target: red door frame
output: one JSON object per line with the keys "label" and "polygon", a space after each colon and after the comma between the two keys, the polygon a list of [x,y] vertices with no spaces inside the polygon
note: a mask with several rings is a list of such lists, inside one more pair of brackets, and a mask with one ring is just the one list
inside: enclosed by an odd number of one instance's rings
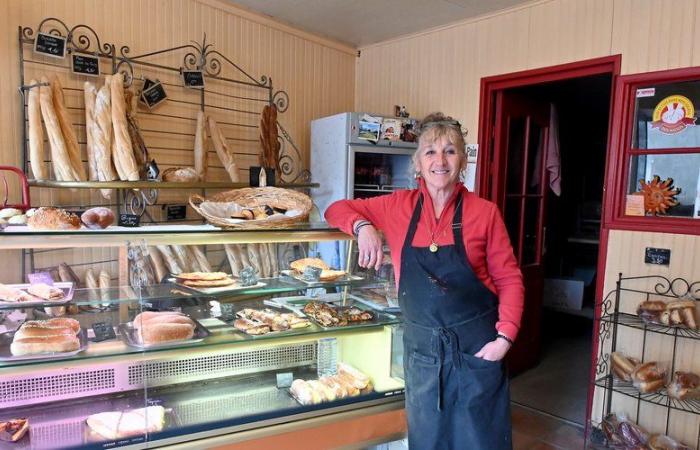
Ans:
{"label": "red door frame", "polygon": [[[499,165],[500,155],[495,155],[491,146],[495,141],[495,123],[491,119],[496,112],[495,93],[501,90],[608,73],[612,75],[611,98],[609,111],[608,150],[614,149],[622,127],[619,118],[613,117],[614,106],[621,101],[621,94],[616,87],[621,67],[621,54],[547,67],[482,78],[480,92],[478,135],[479,149],[475,187],[478,195],[489,198],[488,188],[503,182],[499,177],[500,169]],[[605,220],[601,220],[601,226],[597,270],[598,274],[595,291],[595,299],[602,298],[608,239],[608,228],[605,224]],[[617,166],[612,158],[606,157],[604,180],[606,186],[613,186],[612,180]],[[598,340],[594,332],[591,356],[591,367],[590,380],[595,376],[596,358],[598,351]],[[588,432],[594,390],[592,384],[589,385],[586,413],[586,435]],[[602,219],[606,218],[606,209],[614,207],[610,202],[614,189],[609,189],[602,197]],[[599,325],[600,308],[597,302],[594,313],[594,330]]]}

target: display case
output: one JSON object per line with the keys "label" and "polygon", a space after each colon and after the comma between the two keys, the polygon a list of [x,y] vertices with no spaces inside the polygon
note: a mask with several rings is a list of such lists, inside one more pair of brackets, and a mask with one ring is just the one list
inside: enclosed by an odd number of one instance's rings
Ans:
{"label": "display case", "polygon": [[[201,447],[247,440],[253,431],[259,440],[279,429],[311,429],[318,424],[402,410],[404,384],[399,370],[400,346],[396,335],[397,313],[376,310],[357,300],[362,287],[377,283],[366,273],[353,273],[350,257],[329,281],[313,281],[317,271],[295,272],[289,263],[313,255],[319,242],[347,241],[352,238],[323,224],[301,224],[289,229],[223,231],[207,225],[172,227],[158,226],[134,228],[111,227],[103,231],[37,232],[21,227],[10,227],[0,235],[0,249],[114,248],[119,254],[120,282],[112,288],[65,287],[61,301],[33,297],[26,303],[0,300],[0,408],[0,420],[28,419],[28,432],[15,443],[0,442],[0,448],[150,448],[196,441]],[[257,247],[268,262],[251,280],[243,276],[219,283],[224,275],[170,276],[156,278],[149,249],[171,246],[198,247],[207,258],[213,272],[231,273],[230,260],[217,261],[223,245],[234,253]],[[26,336],[37,321],[56,317],[74,319],[79,325],[77,336],[65,337],[65,327],[75,322],[51,322],[54,331],[34,342]],[[53,338],[75,342],[72,346],[53,345]],[[198,267],[185,261],[180,267]]]}

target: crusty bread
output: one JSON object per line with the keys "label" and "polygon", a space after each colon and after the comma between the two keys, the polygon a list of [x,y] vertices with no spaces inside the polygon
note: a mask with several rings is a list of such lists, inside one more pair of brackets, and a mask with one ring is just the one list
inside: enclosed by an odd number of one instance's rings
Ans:
{"label": "crusty bread", "polygon": [[94,272],[92,268],[88,268],[85,273],[84,278],[84,283],[87,288],[92,289],[98,289],[98,282]]}
{"label": "crusty bread", "polygon": [[53,318],[46,321],[47,326],[51,327],[54,326],[60,326],[69,327],[76,334],[78,334],[81,328],[80,324],[77,320],[70,318]]}
{"label": "crusty bread", "polygon": [[303,258],[298,260],[292,261],[289,266],[294,270],[299,272],[303,272],[307,266],[311,266],[327,270],[331,268],[320,258]]}
{"label": "crusty bread", "polygon": [[94,132],[96,127],[95,118],[95,106],[97,91],[95,85],[87,80],[83,85],[84,89],[85,119],[86,147],[88,171],[88,179],[92,181],[98,181],[95,149],[94,142]]}
{"label": "crusty bread", "polygon": [[52,207],[40,207],[35,212],[28,220],[27,224],[30,229],[45,230],[75,230],[80,229],[81,223],[78,216],[61,209]]}
{"label": "crusty bread", "polygon": [[204,111],[198,111],[196,124],[194,146],[194,168],[196,175],[200,180],[205,181],[207,170],[207,153],[205,144],[206,136],[206,128]]}
{"label": "crusty bread", "polygon": [[201,271],[206,272],[212,272],[211,264],[209,262],[205,254],[200,246],[193,245],[188,247],[192,255],[196,261]]}
{"label": "crusty bread", "polygon": [[232,182],[240,182],[237,166],[234,159],[233,154],[229,149],[224,136],[213,117],[209,116],[207,120],[209,134],[211,138],[218,156],[230,177]]}
{"label": "crusty bread", "polygon": [[165,170],[161,173],[161,177],[162,181],[169,182],[197,182],[199,179],[199,177],[194,169],[190,167],[173,167]]}
{"label": "crusty bread", "polygon": [[82,162],[77,136],[73,128],[71,119],[64,101],[63,89],[58,76],[54,75],[51,81],[51,86],[53,93],[53,103],[59,123],[61,131],[65,140],[66,147],[70,161],[71,166],[77,175],[77,181],[85,181],[87,178],[86,172]]}
{"label": "crusty bread", "polygon": [[45,124],[50,147],[50,152],[55,179],[59,181],[80,181],[79,173],[72,166],[66,142],[62,132],[58,116],[54,106],[52,89],[47,78],[42,76],[40,91],[40,104],[42,116]]}
{"label": "crusty bread", "polygon": [[239,246],[234,244],[224,244],[225,251],[229,264],[230,269],[234,277],[238,277],[240,271],[243,267],[241,259],[239,254],[240,254]]}
{"label": "crusty bread", "polygon": [[148,246],[148,251],[155,274],[156,274],[157,282],[161,283],[168,274],[164,264],[163,257],[157,247],[152,246]]}
{"label": "crusty bread", "polygon": [[320,277],[319,276],[320,281],[330,281],[335,280],[347,274],[346,273],[345,271],[341,271],[328,269],[326,270],[322,270]]}
{"label": "crusty bread", "polygon": [[33,78],[29,84],[35,86],[29,90],[27,104],[28,126],[28,141],[30,157],[30,161],[33,175],[35,180],[45,180],[49,177],[46,165],[44,161],[44,141],[43,130],[41,120],[40,93],[39,87],[36,87],[37,81]]}
{"label": "crusty bread", "polygon": [[46,338],[60,336],[67,336],[72,337],[76,335],[70,327],[62,326],[23,326],[15,333],[14,340],[29,338]]}
{"label": "crusty bread", "polygon": [[[110,84],[112,75],[105,76],[105,83],[96,94],[94,114],[95,119],[92,130],[93,143],[98,181],[112,181],[118,178],[112,161],[112,138],[113,132],[112,128]],[[111,198],[112,191],[104,188],[101,192],[104,198],[109,199]]]}
{"label": "crusty bread", "polygon": [[112,76],[110,84],[112,123],[114,133],[113,160],[119,176],[120,180],[139,181],[139,173],[128,129],[126,113],[126,107],[123,84],[123,77],[120,73]]}

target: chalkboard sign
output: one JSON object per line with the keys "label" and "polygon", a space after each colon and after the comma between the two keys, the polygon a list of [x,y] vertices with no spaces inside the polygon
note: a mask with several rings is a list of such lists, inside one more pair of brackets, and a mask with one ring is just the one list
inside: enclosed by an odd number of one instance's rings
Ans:
{"label": "chalkboard sign", "polygon": [[183,220],[186,218],[186,205],[182,204],[178,205],[164,205],[166,212],[166,221]]}
{"label": "chalkboard sign", "polygon": [[[262,168],[259,166],[251,166],[249,169],[249,183],[251,187],[260,187],[260,175]],[[275,186],[275,170],[270,168],[265,168],[266,182],[265,186]]]}
{"label": "chalkboard sign", "polygon": [[645,250],[645,263],[650,264],[660,265],[664,265],[668,266],[670,263],[670,256],[671,252],[670,249],[657,248],[653,248],[647,247]]}
{"label": "chalkboard sign", "polygon": [[58,36],[46,33],[40,33],[37,34],[34,45],[34,52],[57,58],[64,58],[66,50],[66,38],[62,36]]}
{"label": "chalkboard sign", "polygon": [[118,225],[126,227],[138,227],[140,223],[140,216],[131,214],[120,214],[119,216]]}
{"label": "chalkboard sign", "polygon": [[93,331],[95,336],[93,339],[94,342],[99,342],[112,339],[116,339],[116,335],[113,327],[110,322],[97,322],[92,324]]}
{"label": "chalkboard sign", "polygon": [[167,99],[167,95],[162,85],[159,81],[153,82],[146,89],[146,86],[150,80],[148,80],[144,86],[141,97],[149,109],[153,109],[153,108],[161,103]]}
{"label": "chalkboard sign", "polygon": [[182,74],[184,85],[185,87],[190,88],[203,89],[205,84],[204,79],[203,72],[200,70],[183,70]]}
{"label": "chalkboard sign", "polygon": [[71,56],[72,64],[72,72],[78,74],[97,77],[99,76],[99,58],[92,56],[74,54]]}

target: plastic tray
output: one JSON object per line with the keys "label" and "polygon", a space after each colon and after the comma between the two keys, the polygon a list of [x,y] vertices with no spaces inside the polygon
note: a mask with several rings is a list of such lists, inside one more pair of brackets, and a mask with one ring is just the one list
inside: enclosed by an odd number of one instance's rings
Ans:
{"label": "plastic tray", "polygon": [[[37,301],[15,302],[0,300],[0,305],[5,306],[11,305],[18,308],[40,306],[63,306],[72,300],[74,292],[74,284],[71,282],[56,282],[52,285],[64,291],[64,298],[57,300],[47,300],[36,297]],[[31,285],[29,282],[24,284],[10,284],[6,286],[26,291]]]}

